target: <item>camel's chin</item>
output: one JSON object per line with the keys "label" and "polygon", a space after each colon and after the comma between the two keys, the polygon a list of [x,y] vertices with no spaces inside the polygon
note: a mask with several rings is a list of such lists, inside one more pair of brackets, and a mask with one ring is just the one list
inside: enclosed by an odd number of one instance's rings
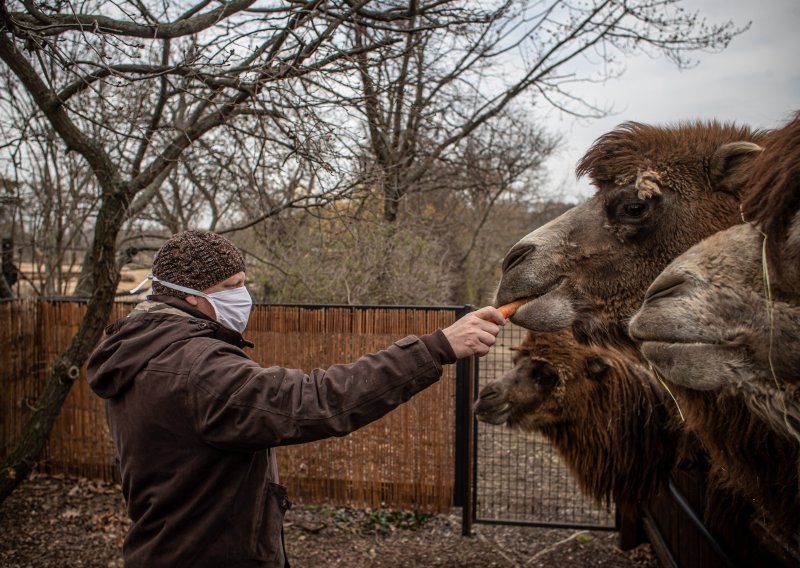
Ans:
{"label": "camel's chin", "polygon": [[506,411],[507,412],[489,413],[479,413],[475,415],[478,421],[494,425],[502,425],[506,423],[509,417],[510,413]]}
{"label": "camel's chin", "polygon": [[673,343],[661,341],[645,341],[641,346],[641,352],[652,365],[660,377],[669,383],[694,390],[705,391],[720,389],[735,380],[736,370],[746,366],[747,362],[740,349],[729,345],[697,342],[691,343]]}
{"label": "camel's chin", "polygon": [[511,319],[513,323],[529,330],[544,332],[556,332],[571,327],[576,318],[576,312],[570,300],[564,293],[562,288],[558,288],[544,295],[529,301],[521,307]]}

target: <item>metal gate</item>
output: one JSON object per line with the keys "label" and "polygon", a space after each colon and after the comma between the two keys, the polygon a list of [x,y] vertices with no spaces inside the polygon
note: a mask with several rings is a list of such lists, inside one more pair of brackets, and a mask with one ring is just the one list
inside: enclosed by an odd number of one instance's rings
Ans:
{"label": "metal gate", "polygon": [[461,363],[458,397],[457,435],[460,442],[456,457],[460,473],[455,487],[463,492],[457,503],[463,507],[464,514],[463,533],[469,535],[472,523],[482,523],[617,530],[616,509],[601,506],[582,494],[575,480],[554,448],[541,435],[525,433],[474,421],[471,407],[481,388],[489,382],[500,377],[513,366],[511,348],[521,343],[525,330],[509,323],[501,331],[496,344],[486,357]]}

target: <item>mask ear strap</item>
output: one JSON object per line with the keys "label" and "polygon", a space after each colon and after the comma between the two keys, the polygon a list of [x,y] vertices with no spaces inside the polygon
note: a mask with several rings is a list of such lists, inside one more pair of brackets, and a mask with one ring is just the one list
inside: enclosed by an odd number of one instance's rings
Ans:
{"label": "mask ear strap", "polygon": [[154,279],[153,273],[149,273],[141,283],[134,288],[129,291],[129,294],[135,294],[149,281],[155,280]]}
{"label": "mask ear strap", "polygon": [[130,291],[131,294],[138,292],[139,289],[142,288],[147,281],[157,282],[166,287],[192,295],[208,298],[209,296],[206,294],[197,290],[161,280],[150,273],[138,286]]}

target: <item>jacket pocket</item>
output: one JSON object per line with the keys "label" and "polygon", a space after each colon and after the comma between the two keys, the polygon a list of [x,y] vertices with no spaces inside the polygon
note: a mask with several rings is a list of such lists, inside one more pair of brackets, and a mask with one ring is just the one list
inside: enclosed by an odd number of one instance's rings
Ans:
{"label": "jacket pocket", "polygon": [[286,487],[268,481],[259,512],[259,519],[256,524],[252,542],[252,548],[257,558],[275,562],[283,553],[282,528],[286,511],[290,509],[292,505],[289,500]]}

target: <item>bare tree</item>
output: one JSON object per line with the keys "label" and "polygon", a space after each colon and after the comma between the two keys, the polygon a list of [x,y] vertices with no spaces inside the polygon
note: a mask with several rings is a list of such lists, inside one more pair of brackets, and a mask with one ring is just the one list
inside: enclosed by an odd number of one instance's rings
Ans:
{"label": "bare tree", "polygon": [[[411,0],[404,41],[379,52],[358,52],[358,64],[360,97],[357,108],[362,117],[369,150],[361,173],[363,183],[383,193],[383,217],[389,224],[389,246],[374,269],[382,277],[377,286],[388,288],[395,272],[390,225],[399,219],[403,202],[411,194],[442,186],[442,173],[452,170],[460,155],[481,136],[489,140],[499,118],[510,127],[526,130],[525,121],[510,121],[510,104],[522,99],[529,110],[517,103],[516,112],[528,113],[542,104],[583,116],[601,116],[604,110],[571,95],[569,87],[577,81],[601,80],[620,72],[619,56],[642,51],[663,55],[682,67],[691,65],[691,51],[723,49],[734,35],[744,31],[730,23],[709,26],[696,14],[684,11],[679,0],[592,0],[585,2],[504,0],[474,4],[461,14],[465,23],[446,35],[434,31],[435,14],[417,12],[417,3]],[[357,17],[352,40],[357,47],[381,41],[387,32],[379,27],[360,25]],[[470,255],[452,258],[451,298],[464,283],[457,282]],[[488,200],[481,216],[487,219],[494,200]]]}
{"label": "bare tree", "polygon": [[[399,204],[405,195],[426,184],[421,183],[440,159],[487,122],[497,117],[512,101],[525,94],[532,110],[538,99],[574,114],[600,117],[604,110],[570,94],[570,86],[576,82],[602,80],[621,71],[619,56],[639,52],[663,55],[680,67],[692,66],[691,52],[699,50],[720,50],[742,29],[730,23],[709,26],[697,13],[685,11],[679,0],[591,0],[584,2],[566,2],[562,0],[482,2],[466,19],[474,23],[444,35],[431,30],[431,15],[415,12],[416,1],[411,0],[404,43],[389,48],[390,57],[362,51],[358,56],[363,102],[362,108],[373,158],[368,178],[384,191],[384,216],[390,222],[397,217]],[[357,47],[384,40],[386,30],[365,25],[354,27],[354,42]]]}
{"label": "bare tree", "polygon": [[44,122],[28,123],[26,139],[18,140],[12,152],[15,191],[18,202],[14,216],[14,237],[20,250],[19,259],[32,274],[27,283],[36,295],[68,295],[75,272],[80,270],[82,256],[87,247],[89,231],[98,200],[97,188],[92,174],[84,160],[75,154],[65,154],[52,128]]}
{"label": "bare tree", "polygon": [[[546,196],[545,162],[558,145],[559,140],[523,118],[525,113],[515,113],[513,106],[477,129],[474,134],[455,145],[453,150],[440,158],[430,176],[448,187],[446,192],[429,182],[421,186],[440,195],[442,212],[442,229],[437,239],[442,244],[443,254],[449,261],[448,301],[452,303],[480,303],[490,301],[489,287],[494,287],[496,276],[493,272],[502,259],[498,257],[533,227],[529,223],[521,228],[513,222],[517,219],[528,219],[528,210]],[[497,214],[496,207],[505,205],[502,214]]]}

